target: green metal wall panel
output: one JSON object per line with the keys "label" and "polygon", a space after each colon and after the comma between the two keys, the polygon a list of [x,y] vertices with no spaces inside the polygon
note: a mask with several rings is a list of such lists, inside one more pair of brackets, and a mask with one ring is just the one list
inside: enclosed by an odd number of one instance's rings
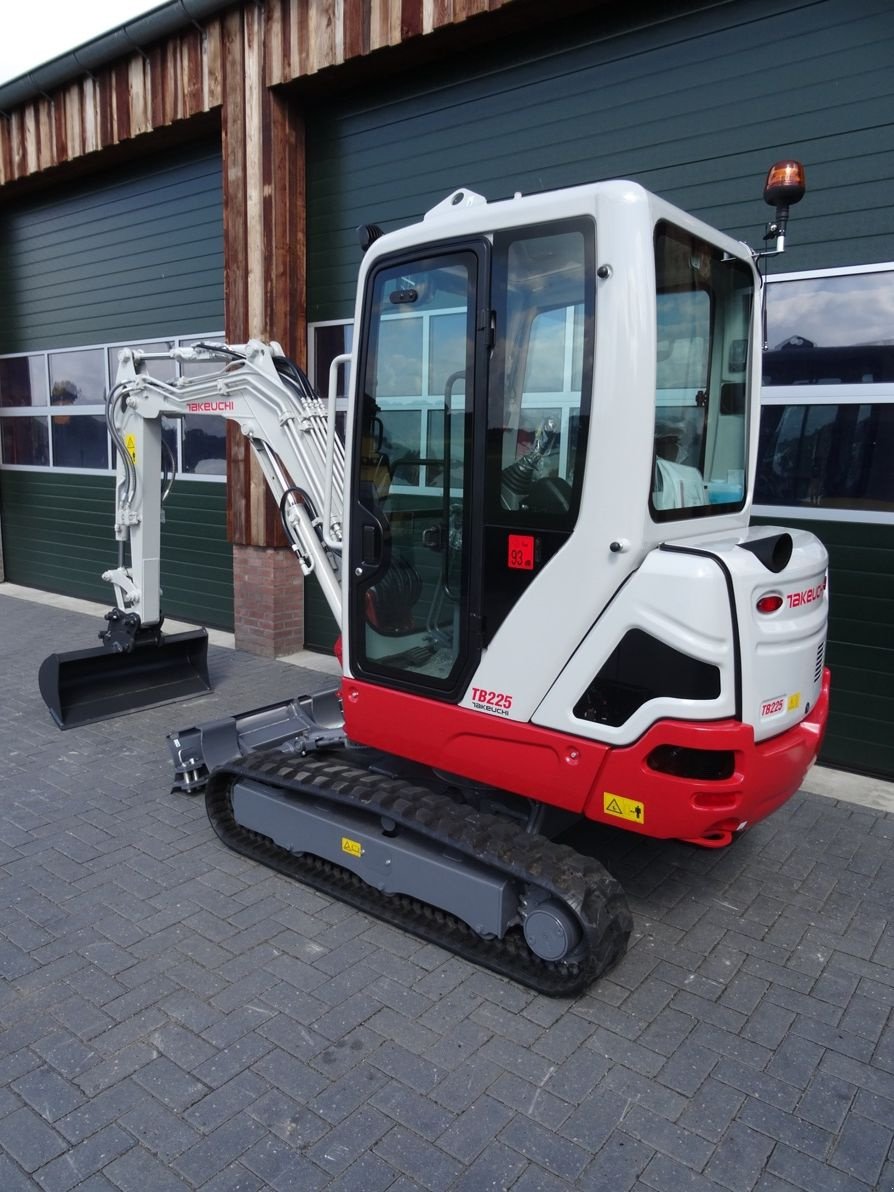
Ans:
{"label": "green metal wall panel", "polygon": [[150,165],[132,166],[96,180],[54,190],[50,196],[0,210],[0,353],[125,341],[181,333],[218,330],[224,325],[222,188],[220,149],[207,146],[171,155]]}
{"label": "green metal wall panel", "polygon": [[[832,696],[829,728],[820,760],[843,768],[894,777],[894,739],[891,732],[894,716],[894,526],[832,521],[795,521],[781,515],[771,523],[796,525],[817,535],[829,550],[830,622],[827,662],[832,672]],[[766,518],[754,521],[766,524]]]}
{"label": "green metal wall panel", "polygon": [[[3,544],[7,580],[111,605],[114,599],[111,586],[101,580],[101,573],[117,563],[117,544],[114,538],[114,482],[112,477],[1,470],[0,475],[0,513],[3,523]],[[162,566],[163,608],[166,614],[225,629],[233,628],[233,595],[232,550],[226,538],[226,487],[218,483],[192,481],[174,485],[166,505],[166,519],[162,532]]]}
{"label": "green metal wall panel", "polygon": [[[130,341],[220,329],[224,324],[224,276],[221,160],[219,146],[202,144],[51,191],[18,205],[0,208],[0,354]],[[29,586],[111,603],[111,590],[99,577],[117,558],[112,534],[113,482],[109,475],[75,475],[57,471],[23,473],[0,469],[0,499],[6,579]],[[191,481],[175,485],[167,505],[168,520],[163,533],[163,606],[168,614],[231,629],[233,622],[232,550],[226,539],[226,485]]]}
{"label": "green metal wall panel", "polygon": [[759,198],[765,170],[778,157],[798,156],[807,166],[809,195],[792,219],[785,270],[867,263],[894,258],[894,213],[889,200],[894,151],[894,11],[889,0],[750,0],[698,6],[678,0],[623,18],[603,6],[530,37],[520,36],[372,88],[315,113],[309,132],[308,215],[309,318],[350,318],[359,256],[355,227],[372,221],[387,229],[413,221],[457,186],[471,187],[491,199],[611,177],[630,177],[739,238],[758,243],[768,211]]}

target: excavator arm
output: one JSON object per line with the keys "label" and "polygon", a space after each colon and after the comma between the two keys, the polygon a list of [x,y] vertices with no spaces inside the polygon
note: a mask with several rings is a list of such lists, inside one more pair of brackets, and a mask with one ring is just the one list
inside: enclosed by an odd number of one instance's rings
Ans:
{"label": "excavator arm", "polygon": [[[315,574],[335,619],[341,621],[340,561],[343,526],[344,448],[335,432],[334,391],[328,404],[315,393],[305,375],[285,357],[279,345],[250,341],[247,345],[204,344],[156,353],[127,349],[121,351],[117,381],[107,402],[107,422],[116,450],[115,536],[122,548],[129,547],[129,564],[120,548],[118,566],[105,572],[103,578],[113,584],[118,610],[138,614],[142,627],[160,622],[160,531],[164,498],[162,417],[217,416],[236,422],[248,442],[280,511],[283,525],[304,575]],[[153,360],[208,363],[209,372],[167,383],[150,374]]]}
{"label": "excavator arm", "polygon": [[[100,647],[49,656],[40,667],[38,686],[57,725],[64,729],[208,691],[207,633],[203,628],[173,635],[162,633],[161,540],[164,501],[177,470],[162,435],[162,419],[218,415],[236,423],[248,442],[278,506],[284,529],[304,575],[315,574],[335,619],[342,623],[341,558],[343,529],[344,447],[334,430],[337,369],[351,357],[337,357],[330,370],[329,402],[320,398],[303,372],[286,358],[278,344],[252,341],[244,345],[209,343],[157,352],[124,349],[120,354],[117,378],[106,404],[107,425],[116,453],[114,534],[119,546],[117,564],[102,575],[114,588],[115,606],[106,614]],[[153,362],[173,360],[200,367],[199,373],[165,382],[152,374]]]}

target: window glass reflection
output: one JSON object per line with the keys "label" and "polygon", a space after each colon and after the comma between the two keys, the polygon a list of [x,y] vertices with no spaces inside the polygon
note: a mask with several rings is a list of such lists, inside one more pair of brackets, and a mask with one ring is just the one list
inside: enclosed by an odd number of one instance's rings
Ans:
{"label": "window glass reflection", "polygon": [[52,452],[53,464],[58,467],[108,469],[108,449],[105,417],[66,413],[52,416]]}
{"label": "window glass reflection", "polygon": [[226,475],[226,420],[218,416],[187,415],[183,418],[182,461],[182,468],[184,472],[197,475]]}
{"label": "window glass reflection", "polygon": [[894,381],[894,271],[876,272],[801,279],[770,283],[767,292],[767,331],[770,350],[764,353],[764,385],[879,383]]}
{"label": "window glass reflection", "polygon": [[49,452],[47,423],[45,418],[0,418],[0,462],[10,465],[46,466],[49,462]]}
{"label": "window glass reflection", "polygon": [[762,409],[755,500],[756,504],[830,507],[884,511],[894,510],[894,472],[890,462],[894,455],[894,404],[855,403],[835,405],[772,405]]}
{"label": "window glass reflection", "polygon": [[47,388],[45,356],[15,357],[0,359],[0,407],[10,408],[14,407],[47,406]]}
{"label": "window glass reflection", "polygon": [[104,404],[106,394],[105,351],[101,348],[66,352],[49,353],[50,399],[52,405],[74,405]]}

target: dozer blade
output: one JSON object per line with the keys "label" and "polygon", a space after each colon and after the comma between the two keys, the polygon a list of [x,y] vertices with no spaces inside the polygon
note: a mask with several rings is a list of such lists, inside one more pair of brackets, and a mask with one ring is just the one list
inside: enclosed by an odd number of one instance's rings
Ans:
{"label": "dozer blade", "polygon": [[41,665],[38,678],[40,692],[56,724],[63,730],[101,721],[147,708],[205,693],[211,690],[207,664],[208,632],[201,629],[169,635],[160,634],[158,642],[139,643],[129,652],[100,647],[50,655]]}

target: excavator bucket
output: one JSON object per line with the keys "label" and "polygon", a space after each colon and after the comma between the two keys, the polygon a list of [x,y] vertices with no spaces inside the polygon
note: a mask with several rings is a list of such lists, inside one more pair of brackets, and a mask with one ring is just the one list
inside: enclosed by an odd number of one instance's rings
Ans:
{"label": "excavator bucket", "polygon": [[40,693],[57,725],[63,730],[104,720],[139,710],[205,693],[211,690],[207,664],[208,632],[200,629],[169,635],[159,634],[157,640],[138,643],[129,651],[117,651],[104,646],[51,655],[42,662],[38,675]]}

